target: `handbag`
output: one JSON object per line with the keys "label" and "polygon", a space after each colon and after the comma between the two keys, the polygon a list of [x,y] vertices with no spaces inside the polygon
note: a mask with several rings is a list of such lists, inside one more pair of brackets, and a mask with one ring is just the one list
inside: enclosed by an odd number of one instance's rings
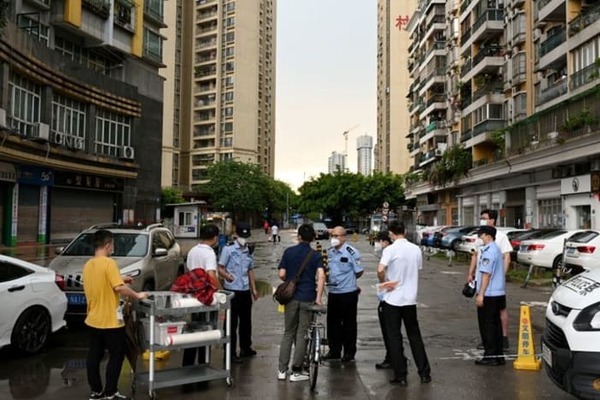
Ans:
{"label": "handbag", "polygon": [[476,281],[473,281],[469,283],[465,283],[465,284],[462,290],[462,294],[467,298],[471,298],[475,295],[476,291]]}
{"label": "handbag", "polygon": [[292,300],[293,300],[297,285],[298,280],[304,271],[307,263],[313,254],[313,250],[311,249],[304,260],[302,264],[295,277],[291,279],[287,280],[279,285],[276,289],[273,295],[273,299],[277,302],[282,305],[286,305]]}

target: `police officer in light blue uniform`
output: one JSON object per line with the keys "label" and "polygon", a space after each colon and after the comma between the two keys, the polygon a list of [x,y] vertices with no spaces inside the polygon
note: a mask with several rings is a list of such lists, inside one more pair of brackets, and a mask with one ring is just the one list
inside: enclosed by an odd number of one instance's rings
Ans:
{"label": "police officer in light blue uniform", "polygon": [[[251,336],[252,330],[251,316],[253,300],[258,299],[258,293],[256,289],[253,267],[253,259],[246,240],[251,235],[249,223],[239,222],[236,227],[236,236],[233,243],[223,248],[218,264],[219,275],[224,279],[223,288],[233,292],[234,296],[231,301],[231,348],[233,360],[240,363],[242,358],[256,355],[256,351],[251,348],[252,342]],[[239,322],[239,341],[240,347],[239,358],[237,354],[238,324]]]}
{"label": "police officer in light blue uniform", "polygon": [[325,354],[324,359],[340,359],[344,362],[354,361],[356,351],[357,331],[357,314],[358,296],[360,291],[357,285],[357,279],[363,274],[364,270],[360,263],[360,253],[353,247],[346,243],[346,232],[343,227],[337,226],[331,232],[331,246],[328,251],[329,283],[327,318],[329,352]]}
{"label": "police officer in light blue uniform", "polygon": [[480,250],[477,266],[477,295],[476,300],[480,333],[484,347],[484,356],[474,362],[478,365],[491,366],[505,365],[505,361],[503,357],[503,340],[500,313],[506,306],[504,265],[503,255],[495,242],[496,231],[494,227],[486,225],[479,228],[478,235],[483,241],[484,245]]}

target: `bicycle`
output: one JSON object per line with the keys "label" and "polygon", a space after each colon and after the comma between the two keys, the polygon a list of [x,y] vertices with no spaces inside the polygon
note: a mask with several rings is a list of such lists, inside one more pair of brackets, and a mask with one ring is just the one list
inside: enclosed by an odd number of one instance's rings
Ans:
{"label": "bicycle", "polygon": [[308,372],[311,392],[315,389],[318,376],[318,371],[321,360],[321,358],[325,325],[319,320],[320,315],[326,313],[327,307],[323,305],[315,305],[310,305],[309,309],[312,313],[312,317],[307,331],[304,361],[304,367]]}

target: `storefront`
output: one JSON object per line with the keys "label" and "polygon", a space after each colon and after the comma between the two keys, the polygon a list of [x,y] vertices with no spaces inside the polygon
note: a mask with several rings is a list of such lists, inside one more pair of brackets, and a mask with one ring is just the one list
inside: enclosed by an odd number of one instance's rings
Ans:
{"label": "storefront", "polygon": [[13,165],[5,162],[0,162],[0,244],[10,245],[11,232],[12,196],[17,174]]}
{"label": "storefront", "polygon": [[600,212],[600,202],[592,195],[591,188],[591,177],[589,174],[561,179],[561,195],[563,198],[565,214],[565,229],[597,229],[600,225],[595,218]]}
{"label": "storefront", "polygon": [[[47,221],[47,210],[48,188],[53,185],[54,173],[53,169],[31,166],[20,166],[17,183],[13,191],[13,208],[12,223],[16,230],[16,239],[17,243],[39,242],[46,243]],[[15,211],[14,207],[15,203],[17,206]]]}

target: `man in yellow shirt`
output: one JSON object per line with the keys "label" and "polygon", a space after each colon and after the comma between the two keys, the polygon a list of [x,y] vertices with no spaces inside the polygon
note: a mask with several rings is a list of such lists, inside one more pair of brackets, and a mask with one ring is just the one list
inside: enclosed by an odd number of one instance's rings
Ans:
{"label": "man in yellow shirt", "polygon": [[[89,400],[108,399],[129,399],[118,392],[117,385],[125,355],[126,347],[126,337],[120,300],[120,295],[140,300],[146,298],[148,294],[144,292],[135,292],[125,284],[133,282],[131,277],[122,278],[116,262],[110,257],[114,249],[114,243],[113,234],[106,230],[99,230],[93,234],[93,243],[95,251],[94,257],[87,262],[83,269],[84,290],[87,303],[87,317],[85,321],[90,330],[90,345],[87,360],[87,378],[92,391]],[[100,364],[106,349],[109,353],[109,358],[106,370],[106,384],[103,388],[100,372]]]}

